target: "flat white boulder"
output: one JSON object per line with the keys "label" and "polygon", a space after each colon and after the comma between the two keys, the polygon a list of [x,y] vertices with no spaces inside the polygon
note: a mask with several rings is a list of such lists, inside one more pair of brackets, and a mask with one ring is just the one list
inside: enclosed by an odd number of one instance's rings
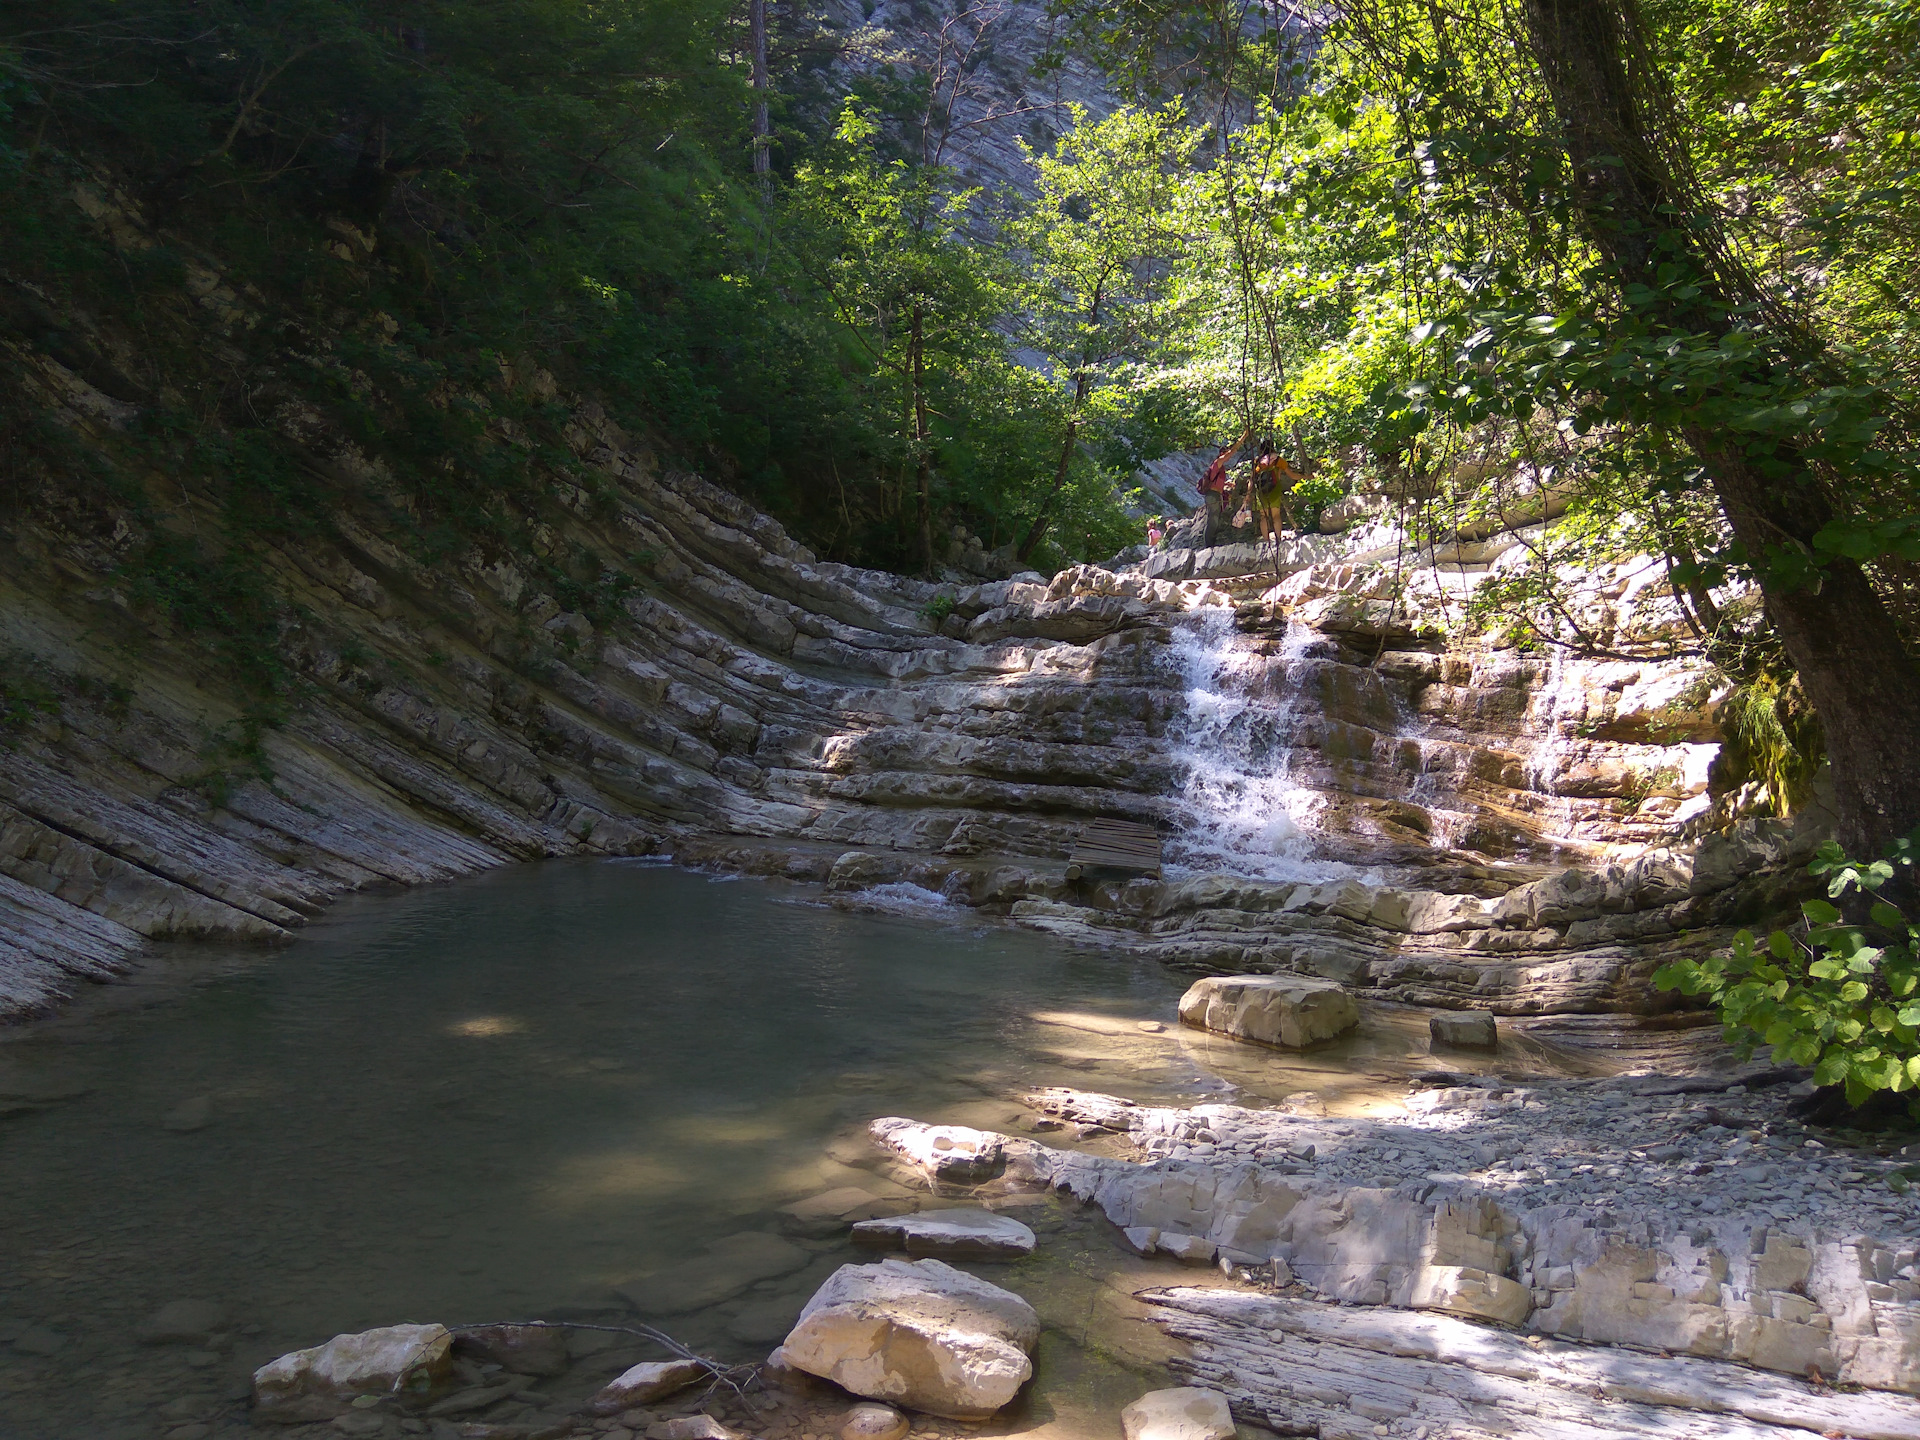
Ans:
{"label": "flat white boulder", "polygon": [[323,1345],[286,1354],[255,1371],[253,1389],[256,1418],[287,1423],[325,1421],[349,1411],[357,1397],[429,1393],[449,1377],[453,1336],[439,1324],[403,1324],[334,1337]]}
{"label": "flat white boulder", "polygon": [[1343,1033],[1358,1024],[1358,1004],[1337,982],[1316,977],[1286,974],[1207,977],[1195,983],[1180,999],[1178,1013],[1184,1024],[1235,1037],[1290,1048],[1301,1048]]}
{"label": "flat white boulder", "polygon": [[933,1179],[972,1184],[996,1177],[1004,1166],[1003,1137],[993,1133],[960,1126],[927,1125],[901,1117],[884,1117],[870,1122],[869,1135],[875,1142],[921,1167]]}
{"label": "flat white boulder", "polygon": [[1037,1241],[1034,1232],[1020,1221],[982,1209],[953,1208],[861,1221],[852,1227],[853,1240],[860,1244],[903,1248],[912,1256],[948,1254],[1010,1258],[1031,1254]]}
{"label": "flat white boulder", "polygon": [[835,1382],[853,1394],[948,1418],[975,1419],[987,1417],[1011,1401],[1032,1373],[1031,1353],[1041,1333],[1037,1313],[1022,1297],[935,1260],[884,1260],[872,1265],[846,1265],[833,1274],[807,1304],[780,1350],[785,1364]]}
{"label": "flat white boulder", "polygon": [[1125,1440],[1232,1440],[1237,1431],[1226,1397],[1218,1392],[1197,1387],[1181,1387],[1150,1391],[1124,1408],[1121,1417]]}

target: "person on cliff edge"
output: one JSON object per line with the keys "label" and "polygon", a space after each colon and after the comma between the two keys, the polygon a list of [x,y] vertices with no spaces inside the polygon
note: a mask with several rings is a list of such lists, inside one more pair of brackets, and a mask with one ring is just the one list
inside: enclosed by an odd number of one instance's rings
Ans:
{"label": "person on cliff edge", "polygon": [[1233,513],[1227,502],[1233,486],[1229,476],[1229,466],[1233,456],[1245,445],[1252,433],[1250,427],[1235,441],[1219,452],[1206,471],[1199,486],[1205,506],[1204,546],[1212,547],[1216,542],[1224,521]]}

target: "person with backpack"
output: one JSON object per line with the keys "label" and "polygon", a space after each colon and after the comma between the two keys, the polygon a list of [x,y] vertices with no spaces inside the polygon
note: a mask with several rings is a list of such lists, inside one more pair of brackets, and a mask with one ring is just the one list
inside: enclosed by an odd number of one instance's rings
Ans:
{"label": "person with backpack", "polygon": [[1249,506],[1255,516],[1258,539],[1263,540],[1271,533],[1277,544],[1281,531],[1281,517],[1290,518],[1285,497],[1293,485],[1304,477],[1276,451],[1271,438],[1263,438],[1249,476]]}
{"label": "person with backpack", "polygon": [[1241,437],[1219,452],[1207,469],[1199,485],[1206,513],[1203,545],[1210,547],[1216,544],[1222,522],[1234,512],[1227,503],[1234,487],[1228,473],[1231,460],[1251,436],[1250,427]]}

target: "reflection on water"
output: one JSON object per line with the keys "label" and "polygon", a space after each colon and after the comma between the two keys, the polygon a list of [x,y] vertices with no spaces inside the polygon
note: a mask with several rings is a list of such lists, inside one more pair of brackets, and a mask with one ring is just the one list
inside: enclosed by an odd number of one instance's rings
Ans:
{"label": "reflection on water", "polygon": [[[170,986],[104,991],[74,1014],[0,1043],[0,1404],[8,1437],[159,1436],[169,1401],[240,1394],[251,1367],[285,1350],[381,1323],[622,1314],[626,1292],[691,1296],[670,1329],[729,1358],[757,1358],[783,1333],[800,1303],[850,1253],[840,1225],[797,1222],[782,1207],[842,1187],[899,1195],[859,1131],[877,1113],[1006,1129],[1020,1123],[1023,1090],[1061,1084],[1162,1101],[1354,1086],[1354,1104],[1368,1099],[1367,1071],[1420,1064],[1421,1045],[1383,1024],[1342,1051],[1302,1061],[1181,1031],[1173,1010],[1183,982],[1149,961],[1065,949],[1038,935],[831,910],[794,889],[620,863],[564,863],[508,869],[457,884],[345,902],[287,950],[235,964],[232,952],[182,951]],[[211,1300],[229,1311],[228,1339],[209,1349],[137,1346],[131,1334],[162,1303]],[[736,1283],[707,1251],[748,1231],[782,1236],[792,1257]],[[1033,1264],[1034,1285],[1072,1268],[1057,1246]],[[1059,1216],[1097,1253],[1109,1248],[1085,1221]]]}

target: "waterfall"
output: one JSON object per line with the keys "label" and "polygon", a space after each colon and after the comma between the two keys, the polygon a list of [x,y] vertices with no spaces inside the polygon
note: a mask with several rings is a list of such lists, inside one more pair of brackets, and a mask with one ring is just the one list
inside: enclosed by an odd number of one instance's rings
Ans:
{"label": "waterfall", "polygon": [[1314,857],[1313,824],[1325,801],[1292,778],[1294,732],[1301,698],[1298,670],[1315,632],[1290,620],[1278,657],[1262,656],[1238,641],[1231,610],[1221,607],[1201,610],[1175,627],[1167,659],[1182,681],[1184,709],[1168,733],[1183,766],[1170,853],[1178,869],[1219,871],[1276,881],[1318,881],[1357,874],[1353,866]]}

